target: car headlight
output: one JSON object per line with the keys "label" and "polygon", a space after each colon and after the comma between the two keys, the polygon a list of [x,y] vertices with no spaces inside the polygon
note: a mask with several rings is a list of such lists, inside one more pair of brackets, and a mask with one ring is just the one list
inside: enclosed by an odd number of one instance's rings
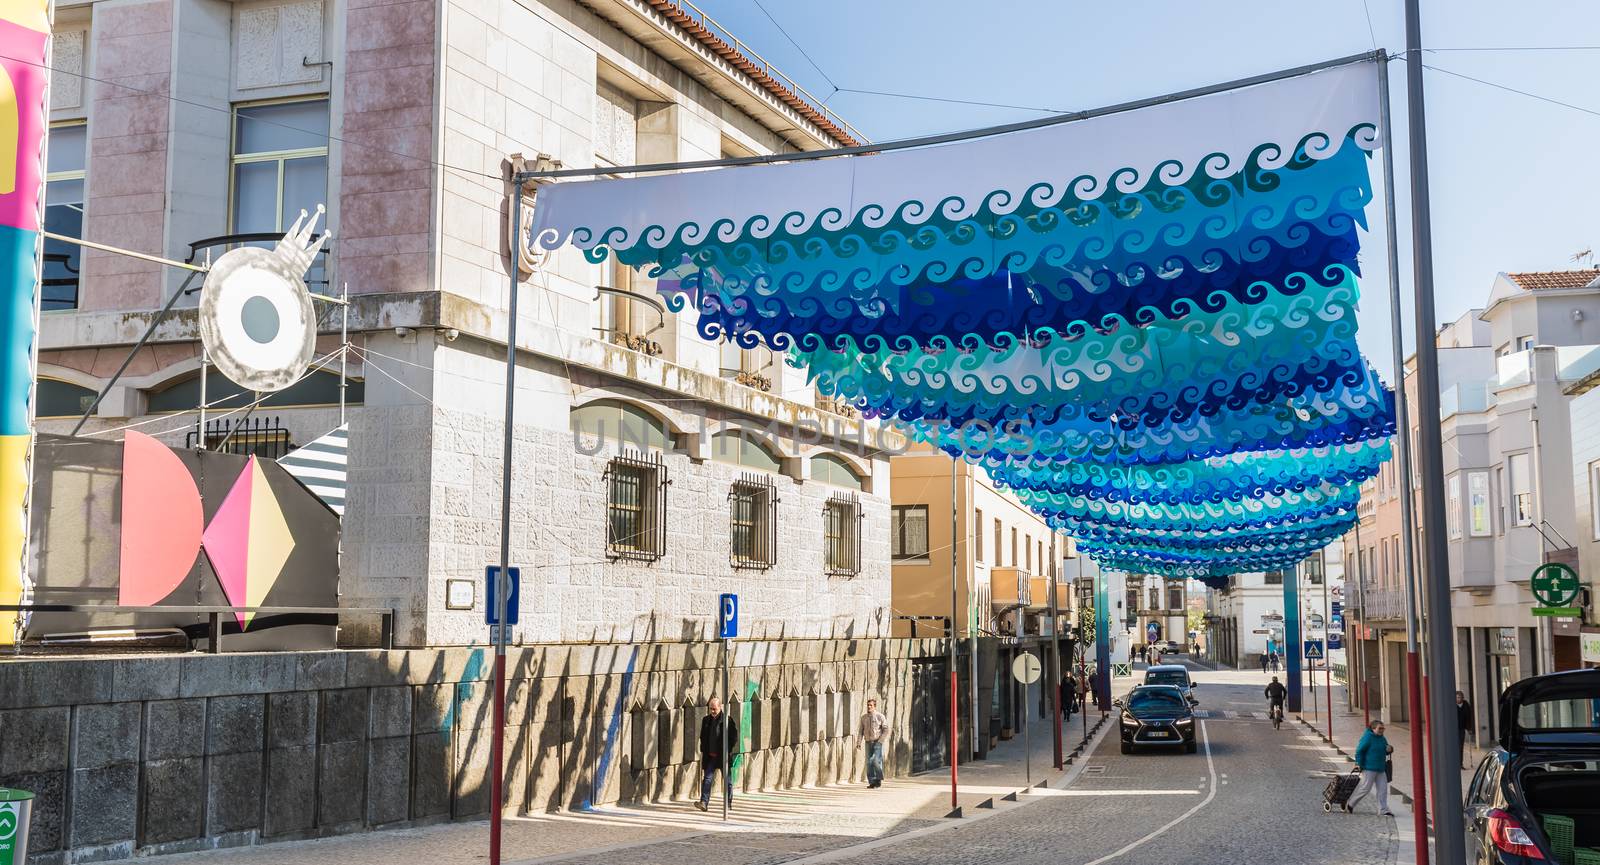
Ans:
{"label": "car headlight", "polygon": [[1127,711],[1123,711],[1121,718],[1121,722],[1125,724],[1135,725],[1139,724],[1137,718]]}
{"label": "car headlight", "polygon": [[1180,725],[1193,725],[1194,719],[1192,718],[1182,718],[1178,719],[1176,723]]}

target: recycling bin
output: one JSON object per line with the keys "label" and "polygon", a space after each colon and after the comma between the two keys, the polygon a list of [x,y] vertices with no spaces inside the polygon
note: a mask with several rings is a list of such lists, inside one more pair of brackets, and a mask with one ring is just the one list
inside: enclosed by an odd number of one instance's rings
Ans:
{"label": "recycling bin", "polygon": [[27,791],[0,787],[0,865],[25,865],[27,858],[29,828],[34,794]]}

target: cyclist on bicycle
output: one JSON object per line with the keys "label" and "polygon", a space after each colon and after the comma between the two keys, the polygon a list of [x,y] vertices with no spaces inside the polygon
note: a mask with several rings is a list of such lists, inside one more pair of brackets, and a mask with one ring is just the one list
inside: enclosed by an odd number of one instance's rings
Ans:
{"label": "cyclist on bicycle", "polygon": [[1285,686],[1279,681],[1278,677],[1274,676],[1264,692],[1269,701],[1269,715],[1279,718],[1283,717],[1283,709],[1287,694]]}

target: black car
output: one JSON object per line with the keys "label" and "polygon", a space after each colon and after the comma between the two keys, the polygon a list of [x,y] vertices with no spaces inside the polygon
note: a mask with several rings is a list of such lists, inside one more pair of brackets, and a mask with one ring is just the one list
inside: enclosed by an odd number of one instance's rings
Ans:
{"label": "black car", "polygon": [[1134,748],[1147,746],[1182,747],[1188,753],[1195,753],[1197,749],[1193,709],[1182,688],[1170,685],[1145,685],[1134,688],[1125,699],[1116,702],[1120,709],[1119,722],[1122,754],[1130,754]]}
{"label": "black car", "polygon": [[1520,865],[1527,863],[1575,862],[1573,849],[1587,848],[1600,858],[1600,668],[1557,673],[1521,680],[1508,687],[1499,698],[1499,743],[1481,763],[1464,797],[1469,862]]}

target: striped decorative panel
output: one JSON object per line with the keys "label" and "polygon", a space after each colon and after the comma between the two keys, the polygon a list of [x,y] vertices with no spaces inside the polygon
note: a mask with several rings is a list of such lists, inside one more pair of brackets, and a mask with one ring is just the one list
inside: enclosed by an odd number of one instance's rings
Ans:
{"label": "striped decorative panel", "polygon": [[347,483],[348,425],[346,424],[281,457],[277,462],[341,517],[344,513]]}

